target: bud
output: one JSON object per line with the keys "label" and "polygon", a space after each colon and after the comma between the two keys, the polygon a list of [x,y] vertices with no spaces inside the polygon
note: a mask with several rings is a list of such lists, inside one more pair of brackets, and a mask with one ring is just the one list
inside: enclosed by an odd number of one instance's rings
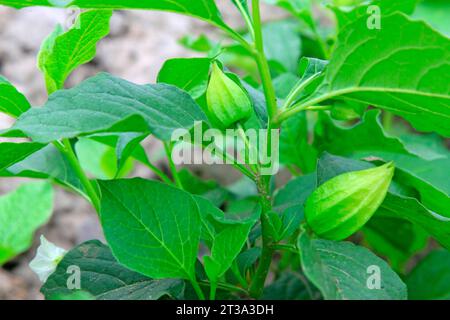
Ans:
{"label": "bud", "polygon": [[333,178],[326,182],[314,191],[308,199],[306,203],[305,212],[306,221],[313,231],[320,237],[331,240],[342,240],[348,237],[361,228],[372,216],[381,204],[385,197],[394,173],[394,166],[392,162],[379,167],[365,170],[346,173]]}
{"label": "bud", "polygon": [[244,122],[250,118],[252,114],[252,105],[248,96],[238,84],[225,75],[216,63],[214,63],[212,72],[206,95],[207,98],[208,112],[212,122],[220,128],[224,129],[229,128],[234,124],[240,121]]}

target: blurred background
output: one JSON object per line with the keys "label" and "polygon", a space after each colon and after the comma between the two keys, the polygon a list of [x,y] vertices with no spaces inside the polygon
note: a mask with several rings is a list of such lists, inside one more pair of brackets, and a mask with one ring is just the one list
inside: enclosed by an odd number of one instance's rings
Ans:
{"label": "blurred background", "polygon": [[[188,17],[169,13],[149,11],[116,11],[111,21],[111,31],[108,37],[102,40],[98,45],[96,58],[73,73],[67,85],[72,86],[100,71],[105,71],[139,84],[154,83],[158,72],[165,60],[176,57],[187,57],[199,55],[186,49],[177,42],[184,36],[189,35],[195,36],[205,34],[214,39],[221,39],[221,35],[207,24]],[[17,10],[0,6],[0,73],[25,94],[33,106],[43,105],[47,98],[44,80],[36,65],[36,59],[41,43],[53,30],[57,23],[64,23],[69,14],[66,10],[36,7]],[[54,213],[50,222],[35,234],[34,245],[28,252],[21,255],[0,268],[0,299],[43,299],[39,291],[40,281],[28,266],[36,251],[41,234],[58,246],[68,249],[84,241],[94,239],[104,239],[97,216],[86,201],[80,197],[58,188],[55,195]],[[241,26],[241,20],[239,14],[229,1],[221,0],[218,2],[226,21],[235,26]],[[16,188],[24,179],[2,179],[0,181],[0,195]],[[225,182],[231,182],[236,178],[219,170],[210,168],[208,172],[200,172],[201,175],[212,176]],[[265,7],[263,12],[266,19],[272,19],[282,15],[280,11]],[[145,146],[149,154],[159,153],[159,145],[152,141],[148,141]],[[8,128],[12,123],[12,119],[0,114],[0,129]],[[138,167],[136,175],[148,175],[148,171],[140,172]],[[165,163],[158,164],[164,169]]]}

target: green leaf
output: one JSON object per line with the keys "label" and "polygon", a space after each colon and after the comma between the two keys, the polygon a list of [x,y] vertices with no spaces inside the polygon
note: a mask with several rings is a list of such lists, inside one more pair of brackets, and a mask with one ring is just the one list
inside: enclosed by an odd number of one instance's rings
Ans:
{"label": "green leaf", "polygon": [[370,248],[378,254],[387,258],[394,270],[404,273],[405,264],[411,257],[426,246],[428,238],[428,234],[421,228],[417,225],[403,219],[395,217],[385,217],[376,215],[366,224],[362,230],[365,240]]}
{"label": "green leaf", "polygon": [[92,240],[81,244],[69,251],[64,257],[58,265],[55,271],[48,279],[41,289],[41,291],[47,299],[54,299],[55,296],[64,296],[79,292],[76,290],[69,290],[67,284],[73,276],[73,273],[68,272],[71,266],[77,266],[80,271],[80,286],[84,292],[89,293],[95,300],[157,300],[167,296],[173,298],[177,298],[184,291],[184,282],[181,280],[167,279],[161,280],[154,280],[133,271],[127,269],[118,262],[113,256],[109,247],[96,240]]}
{"label": "green leaf", "polygon": [[44,147],[46,145],[35,143],[14,143],[2,142],[0,145],[0,171],[9,167],[21,161],[30,155],[36,152]]}
{"label": "green leaf", "polygon": [[102,179],[106,180],[115,178],[116,177],[125,177],[133,168],[133,162],[131,158],[123,164],[119,173],[118,162],[116,151],[111,147],[107,145],[88,138],[80,138],[75,145],[75,150],[79,161],[83,169],[97,179]]}
{"label": "green leaf", "polygon": [[218,279],[225,274],[225,273],[231,266],[233,262],[241,251],[246,242],[251,229],[256,222],[255,220],[246,223],[232,224],[228,225],[215,235],[212,243],[211,254],[208,256],[204,256],[204,261],[205,271],[212,283],[217,283]]}
{"label": "green leaf", "polygon": [[51,178],[64,186],[68,186],[77,190],[83,195],[83,187],[67,158],[59,152],[57,148],[52,145],[48,145],[15,164],[0,172],[0,176],[11,177],[9,176],[22,177],[44,179]]}
{"label": "green leaf", "polygon": [[262,300],[314,300],[320,297],[320,294],[302,273],[289,271],[283,273],[280,277],[264,289]]}
{"label": "green leaf", "polygon": [[406,282],[408,289],[409,298],[413,300],[436,300],[440,299],[445,300],[450,300],[450,252],[446,250],[437,250],[432,252],[421,261],[406,278]]}
{"label": "green leaf", "polygon": [[0,197],[0,266],[15,256],[25,251],[31,246],[34,232],[41,226],[47,222],[51,215],[53,204],[53,190],[51,184],[47,182],[37,182],[33,183],[25,184],[8,194]]}
{"label": "green leaf", "polygon": [[315,174],[310,174],[301,176],[290,181],[282,188],[276,191],[274,201],[274,209],[279,212],[287,208],[294,206],[301,205],[303,206],[306,200],[316,187],[317,183]]}
{"label": "green leaf", "polygon": [[211,63],[211,59],[207,58],[177,58],[168,60],[165,62],[158,75],[157,83],[164,83],[173,85],[187,92],[195,99],[197,99],[205,93],[208,84],[209,72]]}
{"label": "green leaf", "polygon": [[446,216],[443,216],[429,210],[420,203],[417,199],[389,193],[376,215],[382,215],[390,217],[397,217],[405,219],[420,226],[438,241],[443,246],[450,250],[450,218]]}
{"label": "green leaf", "polygon": [[281,21],[279,22],[274,22],[267,24],[263,27],[264,49],[267,59],[281,66],[282,71],[286,72],[287,71],[295,72],[301,55],[301,41],[300,36],[296,30],[297,24],[287,21]]}
{"label": "green leaf", "polygon": [[34,108],[23,114],[12,128],[13,133],[18,130],[23,132],[37,142],[50,142],[55,140],[102,132],[132,132],[151,133],[163,140],[169,140],[174,130],[184,128],[189,129],[194,126],[195,121],[207,121],[206,117],[200,108],[188,94],[173,86],[161,84],[151,85],[137,85],[104,73],[102,73],[83,82],[73,89],[58,91],[51,95],[48,102],[41,108]]}
{"label": "green leaf", "polygon": [[341,99],[355,101],[375,106],[387,110],[408,120],[417,130],[426,131],[434,131],[446,136],[450,136],[450,89],[447,85],[450,81],[450,56],[445,55],[450,48],[450,43],[449,39],[441,35],[422,22],[413,21],[402,14],[397,13],[383,17],[382,28],[370,30],[366,25],[366,17],[361,18],[345,27],[339,34],[338,42],[324,76],[323,82],[312,95],[298,104],[299,108],[318,104],[331,99]]}
{"label": "green leaf", "polygon": [[450,36],[450,24],[448,20],[448,16],[446,14],[450,9],[450,4],[448,1],[438,0],[424,0],[420,1],[413,15],[414,18],[423,20],[430,24],[434,28],[440,32],[448,37]]}
{"label": "green leaf", "polygon": [[133,270],[155,279],[172,278],[195,279],[195,264],[199,243],[201,228],[199,210],[195,201],[188,193],[167,185],[154,181],[139,179],[102,181],[98,182],[102,191],[101,220],[105,235],[113,253],[120,263]]}
{"label": "green leaf", "polygon": [[293,206],[285,209],[281,215],[281,220],[282,224],[279,233],[279,240],[285,239],[289,237],[300,227],[300,223],[304,220],[304,210],[302,205]]}
{"label": "green leaf", "polygon": [[[191,1],[193,0],[117,0],[113,1],[107,0],[74,0],[70,2],[70,6],[76,6],[83,9],[113,9],[117,10],[130,9],[138,9],[161,10],[174,12],[193,16],[207,21],[223,28],[229,29],[222,20],[220,13],[213,0]],[[0,4],[19,8],[31,6],[55,6],[48,0],[31,0],[24,2],[19,2],[16,0],[0,0]]]}
{"label": "green leaf", "polygon": [[0,76],[0,111],[9,115],[13,117],[18,117],[24,112],[30,109],[30,105],[28,101],[25,96],[21,93],[4,77]]}
{"label": "green leaf", "polygon": [[316,24],[312,12],[312,5],[311,0],[265,0],[268,4],[276,5],[284,9],[289,12],[294,16],[303,21],[313,30],[317,29],[316,28]]}
{"label": "green leaf", "polygon": [[219,185],[216,181],[212,180],[204,180],[197,176],[196,176],[187,169],[185,167],[179,171],[179,177],[185,191],[186,191],[192,194],[199,195],[207,199],[217,206],[221,206],[229,195],[229,191]]}
{"label": "green leaf", "polygon": [[94,58],[96,53],[96,46],[98,42],[109,33],[109,22],[113,12],[109,10],[91,10],[80,14],[72,28],[65,33],[59,25],[55,30],[44,42],[38,57],[38,67],[44,74],[48,92],[52,93],[62,88],[67,78],[77,67],[88,62]]}
{"label": "green leaf", "polygon": [[282,123],[280,137],[280,162],[287,165],[291,164],[295,165],[301,169],[303,173],[309,173],[315,170],[317,159],[317,150],[308,143],[308,124],[306,114],[303,112],[293,116]]}
{"label": "green leaf", "polygon": [[[305,231],[299,238],[298,242],[298,246],[301,257],[302,267],[304,272],[309,279],[321,292],[324,298],[328,300],[403,300],[407,298],[407,289],[405,285],[396,273],[392,271],[387,263],[366,249],[349,242],[338,242],[316,239],[310,239]],[[370,272],[374,265],[379,270],[380,282],[381,280],[379,289],[369,286],[373,284],[370,277],[377,275]]]}

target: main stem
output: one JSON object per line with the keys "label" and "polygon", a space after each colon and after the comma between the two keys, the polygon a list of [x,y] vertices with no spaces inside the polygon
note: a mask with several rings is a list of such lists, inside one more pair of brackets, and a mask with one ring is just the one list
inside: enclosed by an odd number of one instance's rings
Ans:
{"label": "main stem", "polygon": [[259,261],[257,270],[252,280],[249,290],[250,295],[255,298],[259,298],[263,292],[266,279],[269,272],[274,250],[272,247],[272,241],[269,235],[269,230],[268,230],[270,223],[268,214],[271,210],[272,206],[271,202],[269,184],[270,186],[270,178],[266,176],[259,176],[257,182],[262,208],[261,220],[262,238],[262,252]]}
{"label": "main stem", "polygon": [[[252,280],[249,290],[250,295],[255,298],[259,298],[263,292],[266,279],[269,272],[274,250],[271,245],[270,231],[268,230],[270,222],[268,213],[272,210],[270,191],[270,176],[264,176],[258,175],[255,180],[259,191],[262,208],[261,220],[262,240],[262,252],[259,261],[257,270]],[[271,132],[273,121],[278,112],[276,97],[268,63],[264,52],[264,48],[260,10],[260,5],[259,0],[252,0],[252,7],[255,38],[255,57],[258,68],[260,74],[266,101],[269,120],[268,127],[268,151],[271,155]]]}
{"label": "main stem", "polygon": [[269,119],[273,119],[277,112],[277,105],[276,96],[270,72],[269,65],[264,52],[264,44],[263,40],[261,19],[260,10],[260,5],[259,0],[252,0],[253,19],[255,38],[255,57],[258,68],[260,74],[266,100],[267,108]]}

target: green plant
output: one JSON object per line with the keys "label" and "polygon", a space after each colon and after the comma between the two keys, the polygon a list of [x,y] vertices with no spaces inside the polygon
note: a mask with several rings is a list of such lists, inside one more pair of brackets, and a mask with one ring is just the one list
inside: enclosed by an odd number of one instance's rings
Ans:
{"label": "green plant", "polygon": [[[98,212],[107,242],[86,241],[52,262],[57,267],[41,288],[47,299],[158,299],[166,296],[174,299],[259,298],[286,299],[406,299],[409,291],[411,298],[437,299],[450,297],[449,264],[450,235],[449,152],[443,142],[450,134],[450,45],[447,22],[433,19],[430,2],[374,0],[370,3],[355,1],[330,1],[326,9],[313,1],[277,0],[266,1],[291,13],[288,19],[265,24],[261,23],[260,0],[232,0],[246,27],[237,31],[225,23],[214,1],[167,0],[75,0],[70,3],[85,10],[70,30],[58,26],[42,45],[37,64],[44,75],[49,97],[43,108],[33,108],[5,77],[0,78],[0,111],[18,120],[0,135],[6,138],[28,138],[30,142],[0,142],[0,175],[4,177],[30,177],[49,181],[22,187],[0,199],[0,264],[29,248],[33,232],[50,217],[52,197],[51,183],[68,189],[86,198]],[[156,9],[186,14],[204,20],[220,29],[227,41],[216,43],[206,37],[181,39],[181,44],[207,57],[169,60],[162,66],[157,84],[137,85],[103,72],[70,89],[63,89],[67,78],[77,67],[94,59],[96,44],[108,34],[111,15],[114,9]],[[185,136],[200,128],[216,128],[220,137],[226,128],[235,128],[243,145],[239,150],[244,161],[237,161],[227,148],[198,144],[242,173],[242,179],[233,186],[223,186],[214,181],[203,181],[186,169],[177,168],[173,154],[179,144],[173,140],[173,132],[182,128]],[[164,142],[170,175],[152,164],[140,143],[149,135]],[[260,153],[275,157],[278,152],[282,168],[290,171],[292,179],[282,187]],[[160,181],[126,177],[135,161],[150,169]],[[428,253],[427,243],[445,248],[432,252],[411,274],[407,264],[420,252]],[[0,0],[0,4],[18,8],[52,3],[46,0]],[[80,268],[80,288],[68,288],[69,267]],[[331,29],[314,16],[317,10],[335,19],[336,27]],[[247,132],[264,132],[265,139],[254,141]],[[52,271],[43,265],[44,280]],[[431,20],[439,32],[421,20]],[[200,259],[199,248],[205,253]]]}

